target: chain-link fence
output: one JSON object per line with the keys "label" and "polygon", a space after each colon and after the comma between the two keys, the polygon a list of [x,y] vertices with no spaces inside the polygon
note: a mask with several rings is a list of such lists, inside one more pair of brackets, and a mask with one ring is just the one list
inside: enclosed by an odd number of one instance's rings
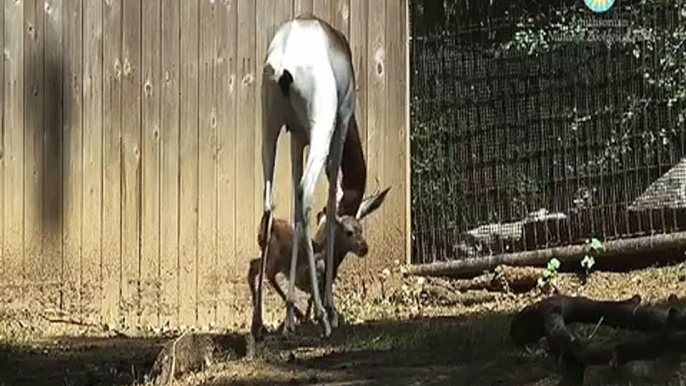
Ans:
{"label": "chain-link fence", "polygon": [[412,181],[413,263],[424,263],[582,243],[590,237],[608,240],[686,229],[686,2],[682,0],[623,0],[604,13],[593,13],[582,1],[450,0],[414,0],[411,4]]}

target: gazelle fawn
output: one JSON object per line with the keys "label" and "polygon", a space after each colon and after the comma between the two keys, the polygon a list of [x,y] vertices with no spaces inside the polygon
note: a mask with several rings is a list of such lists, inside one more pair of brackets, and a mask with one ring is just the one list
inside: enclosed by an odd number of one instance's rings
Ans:
{"label": "gazelle fawn", "polygon": [[[362,231],[361,220],[376,210],[383,202],[391,187],[366,199],[361,203],[359,211],[355,216],[345,215],[336,218],[334,225],[334,254],[333,271],[335,280],[339,268],[348,253],[352,252],[359,257],[364,257],[368,252],[369,248]],[[277,273],[288,276],[293,245],[292,240],[294,229],[289,221],[274,217],[272,224],[265,270],[265,275],[270,285],[286,303],[287,295],[276,280]],[[296,317],[302,321],[308,319],[313,302],[308,262],[304,257],[305,251],[304,246],[300,245],[296,270],[295,285],[300,290],[309,294],[307,310],[304,314],[295,306],[294,310]],[[317,276],[322,279],[325,274],[325,264],[323,254],[327,244],[325,220],[325,212],[320,212],[318,216],[318,228],[312,241],[315,253]],[[257,306],[257,282],[260,266],[260,256],[250,261],[247,278],[251,293],[253,307]],[[267,238],[263,232],[264,224],[261,224],[258,236],[258,243],[261,249],[265,249]],[[324,283],[320,281],[318,286],[322,287]]]}

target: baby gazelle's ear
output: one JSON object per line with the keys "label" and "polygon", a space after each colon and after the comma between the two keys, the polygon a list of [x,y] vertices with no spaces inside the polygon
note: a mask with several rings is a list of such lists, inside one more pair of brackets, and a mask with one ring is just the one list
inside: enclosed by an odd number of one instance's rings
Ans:
{"label": "baby gazelle's ear", "polygon": [[384,200],[387,194],[391,187],[390,186],[384,190],[366,199],[361,203],[356,215],[356,219],[361,220],[368,215],[373,212],[380,207]]}

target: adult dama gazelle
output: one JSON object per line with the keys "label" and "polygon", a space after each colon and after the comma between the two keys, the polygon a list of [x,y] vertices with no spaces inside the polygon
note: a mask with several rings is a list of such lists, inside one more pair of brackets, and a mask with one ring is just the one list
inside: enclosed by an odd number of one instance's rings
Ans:
{"label": "adult dama gazelle", "polygon": [[[296,266],[300,239],[303,238],[308,264],[315,315],[322,324],[325,336],[330,336],[332,326],[338,325],[333,307],[333,261],[335,222],[340,202],[344,202],[345,189],[341,186],[346,180],[346,170],[339,176],[345,145],[348,141],[352,152],[362,154],[354,116],[356,92],[355,79],[350,46],[344,35],[322,20],[307,14],[284,23],[277,30],[269,45],[262,73],[263,133],[262,153],[264,188],[263,234],[271,236],[272,216],[272,194],[277,142],[283,125],[291,132],[291,156],[292,182],[294,189],[294,228],[284,334],[295,327],[294,305]],[[326,212],[326,233],[329,241],[324,252],[325,264],[324,306],[320,295],[313,250],[308,227],[315,185],[326,163],[329,182],[327,208],[337,208]],[[253,317],[253,336],[261,326],[263,302],[262,296],[265,260],[269,247],[268,241],[262,252],[256,302]],[[358,142],[347,140],[349,129],[354,127]],[[303,150],[309,144],[309,153],[303,171]],[[343,191],[337,196],[337,188]],[[348,177],[358,177],[349,173]]]}
{"label": "adult dama gazelle", "polygon": [[[335,220],[335,243],[333,268],[335,281],[340,266],[348,253],[352,252],[359,257],[365,257],[369,248],[362,231],[361,221],[379,207],[391,187],[366,199],[361,203],[359,211],[354,216],[348,215],[343,215]],[[258,241],[260,248],[264,250],[269,242],[265,274],[270,285],[286,303],[287,298],[276,278],[279,273],[287,275],[292,251],[292,240],[294,229],[289,221],[282,219],[275,218],[272,223],[271,234],[268,241],[266,235],[260,232],[265,228],[261,223]],[[304,314],[295,306],[294,311],[298,319],[303,320],[308,318],[313,302],[308,272],[307,262],[299,258],[297,263],[295,285],[300,290],[309,294],[307,312]],[[324,264],[322,254],[327,243],[324,211],[320,218],[318,218],[318,228],[312,243],[314,248],[318,278],[321,285],[324,274]],[[260,267],[260,257],[250,262],[247,278],[251,293],[253,307],[257,306],[256,300],[258,282],[256,281]],[[299,257],[303,257],[304,247],[300,246]]]}

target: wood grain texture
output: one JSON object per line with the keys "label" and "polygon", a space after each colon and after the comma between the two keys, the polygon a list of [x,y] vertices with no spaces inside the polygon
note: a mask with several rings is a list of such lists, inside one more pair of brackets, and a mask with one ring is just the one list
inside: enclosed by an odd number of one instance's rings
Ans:
{"label": "wood grain texture", "polygon": [[121,297],[122,313],[126,326],[136,326],[139,322],[139,307],[141,295],[140,281],[141,275],[140,235],[141,203],[140,187],[141,163],[141,21],[142,10],[140,2],[136,0],[123,0],[122,7],[123,24],[122,57],[122,124],[121,128],[122,140],[121,154],[122,158],[121,173],[121,200],[122,270]]}
{"label": "wood grain texture", "polygon": [[198,8],[192,1],[181,1],[180,61],[181,61],[179,84],[182,99],[180,107],[180,170],[179,259],[179,283],[179,323],[186,326],[195,324],[197,320],[197,293],[198,269],[197,265],[198,219],[198,100],[199,93],[198,86],[198,49],[199,45],[198,36],[199,29]]}
{"label": "wood grain texture", "polygon": [[162,324],[168,323],[171,327],[178,326],[179,314],[179,253],[178,249],[179,241],[179,123],[180,102],[179,91],[180,42],[179,38],[180,22],[180,0],[163,0],[161,4],[161,63],[163,78],[159,87],[161,100],[160,131],[161,152],[160,195],[160,317]]}
{"label": "wood grain texture", "polygon": [[[43,128],[44,144],[43,151],[44,157],[42,183],[43,250],[45,282],[61,286],[63,267],[63,245],[62,241],[63,219],[63,198],[64,170],[62,161],[64,148],[62,134],[63,122],[63,97],[62,93],[63,83],[63,34],[62,23],[64,11],[63,2],[49,0],[44,3],[45,47],[43,68],[45,77],[44,112],[44,124]],[[59,287],[54,291],[48,291],[45,295],[46,304],[58,308],[61,303],[61,291]]]}
{"label": "wood grain texture", "polygon": [[4,243],[3,250],[5,279],[7,284],[19,284],[23,282],[24,271],[23,250],[23,233],[24,217],[23,213],[24,157],[24,88],[25,78],[23,61],[24,57],[24,10],[22,2],[12,1],[5,1],[3,5],[5,17],[4,34],[5,43],[4,48],[4,91],[3,95],[4,138],[3,154],[4,164],[3,188],[4,222]]}
{"label": "wood grain texture", "polygon": [[26,108],[24,127],[24,237],[23,244],[25,263],[25,277],[30,287],[43,284],[46,275],[44,271],[46,267],[42,255],[43,239],[42,222],[42,179],[44,163],[43,157],[44,89],[44,23],[43,1],[31,0],[24,3],[24,15],[25,19],[24,40],[25,53],[24,58],[24,74],[25,78],[24,97],[24,104]]}
{"label": "wood grain texture", "polygon": [[293,0],[293,13],[294,17],[297,16],[307,13],[313,13],[314,7],[314,0]]}
{"label": "wood grain texture", "polygon": [[211,0],[199,0],[199,20],[201,20],[199,34],[199,61],[198,88],[203,91],[199,94],[198,110],[199,114],[198,143],[198,230],[197,273],[198,279],[197,290],[198,326],[206,326],[215,321],[216,301],[218,287],[215,283],[214,274],[216,267],[217,194],[216,183],[217,115],[215,71],[216,35],[216,9],[215,2]]}
{"label": "wood grain texture", "polygon": [[83,48],[84,52],[83,59],[83,152],[84,160],[83,171],[84,175],[83,188],[82,278],[82,305],[81,314],[90,322],[99,322],[101,307],[101,268],[102,210],[103,102],[103,2],[84,1],[83,18]]}
{"label": "wood grain texture", "polygon": [[142,142],[141,173],[141,216],[140,299],[139,309],[141,325],[159,325],[160,283],[160,131],[161,49],[161,0],[147,0],[143,2],[142,45],[142,69],[141,73],[142,91],[142,115],[141,138]]}
{"label": "wood grain texture", "polygon": [[121,47],[122,25],[122,0],[113,0],[104,4],[103,58],[103,105],[108,107],[103,112],[103,197],[102,220],[103,225],[102,256],[102,323],[112,326],[118,326],[120,322],[120,302],[122,275],[121,253],[122,249],[121,240],[121,176],[122,158],[121,154],[122,106],[122,56]]}
{"label": "wood grain texture", "polygon": [[386,1],[386,28],[385,48],[387,61],[386,70],[386,118],[381,137],[383,141],[380,147],[384,149],[383,154],[383,184],[381,188],[391,186],[392,190],[383,205],[384,236],[378,248],[380,255],[386,257],[378,263],[391,265],[394,258],[404,262],[406,256],[405,243],[393,242],[402,239],[406,231],[406,212],[405,207],[406,195],[406,176],[405,172],[407,165],[406,141],[408,141],[408,125],[406,114],[401,114],[392,106],[402,106],[406,103],[407,83],[406,76],[407,44],[398,41],[398,37],[403,37],[406,33],[406,25],[403,21],[406,16],[406,6],[404,1]]}
{"label": "wood grain texture", "polygon": [[237,308],[239,289],[244,286],[243,271],[239,270],[239,261],[236,251],[236,203],[235,187],[239,182],[236,178],[236,141],[238,128],[237,89],[237,2],[227,2],[217,7],[217,55],[215,69],[217,112],[217,214],[217,252],[216,281],[214,285],[218,287],[216,303],[217,324],[222,325],[228,324],[237,312]]}
{"label": "wood grain texture", "polygon": [[64,35],[63,48],[64,57],[63,104],[64,124],[62,133],[65,152],[63,160],[64,168],[64,187],[63,206],[64,220],[63,237],[64,259],[64,274],[62,298],[64,310],[69,314],[78,314],[81,308],[81,292],[82,242],[83,162],[83,103],[82,88],[83,70],[82,51],[83,47],[82,24],[82,1],[77,0],[64,3],[63,30]]}
{"label": "wood grain texture", "polygon": [[[4,176],[5,130],[6,132],[4,116],[5,112],[6,97],[4,92],[5,78],[5,59],[0,60],[0,95],[3,95],[0,99],[0,182],[2,182],[0,189],[0,280],[6,281],[4,254],[4,206]],[[5,47],[5,15],[4,4],[0,16],[0,47]],[[5,298],[4,289],[0,288],[0,294]]]}
{"label": "wood grain texture", "polygon": [[[385,29],[386,25],[386,0],[370,1],[368,7],[367,80],[367,122],[366,139],[367,149],[366,153],[368,170],[367,175],[367,190],[373,190],[377,183],[377,179],[382,187],[386,185],[386,177],[384,173],[384,136],[386,132],[386,108],[388,107],[386,99],[387,79],[387,62]],[[365,220],[366,224],[365,233],[373,258],[365,259],[365,272],[375,269],[378,264],[377,253],[383,246],[385,230],[385,212],[386,204],[384,204],[372,215]]]}
{"label": "wood grain texture", "polygon": [[238,120],[236,133],[237,137],[234,148],[236,153],[235,174],[237,181],[242,181],[234,185],[236,201],[236,222],[241,225],[236,227],[236,251],[238,270],[242,274],[248,269],[248,261],[257,253],[257,224],[255,220],[255,201],[262,202],[262,190],[255,192],[255,179],[262,180],[261,173],[255,177],[255,162],[256,136],[255,132],[260,129],[256,126],[255,104],[259,103],[256,75],[261,56],[256,58],[256,1],[239,1],[237,11],[238,26],[237,31],[237,74],[236,83]]}

